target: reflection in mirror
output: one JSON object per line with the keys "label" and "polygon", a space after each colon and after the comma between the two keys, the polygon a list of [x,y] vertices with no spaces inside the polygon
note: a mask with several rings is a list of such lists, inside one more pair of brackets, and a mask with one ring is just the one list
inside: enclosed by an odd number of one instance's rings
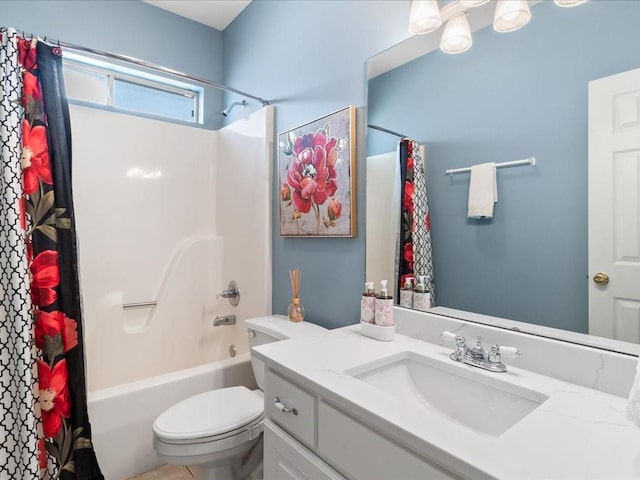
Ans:
{"label": "reflection in mirror", "polygon": [[[521,30],[501,35],[489,27],[473,32],[473,47],[460,55],[448,55],[436,50],[368,80],[368,123],[408,135],[426,147],[426,179],[431,219],[435,284],[438,305],[543,326],[640,343],[640,275],[631,270],[640,263],[640,81],[628,76],[605,78],[640,68],[640,44],[637,40],[640,2],[591,0],[574,9],[559,8],[552,2],[541,2],[531,6],[532,20]],[[492,218],[478,219],[466,217],[470,174],[446,175],[446,170],[491,162],[505,162],[535,157],[537,165],[500,169],[496,171],[498,200]],[[369,128],[367,137],[368,173],[385,176],[375,164],[386,154],[395,160],[398,138]],[[382,241],[376,245],[367,231],[367,279],[379,279],[377,267],[390,260]],[[366,198],[389,206],[390,187],[376,186],[377,195],[369,187]],[[367,225],[374,216],[379,225],[390,220],[383,208],[367,206]],[[609,274],[609,284],[596,284],[592,278],[599,272]],[[596,173],[588,174],[595,159],[603,160]],[[602,214],[605,220],[593,220],[595,214]],[[383,55],[393,56],[394,48]],[[614,138],[617,131],[626,137]]]}

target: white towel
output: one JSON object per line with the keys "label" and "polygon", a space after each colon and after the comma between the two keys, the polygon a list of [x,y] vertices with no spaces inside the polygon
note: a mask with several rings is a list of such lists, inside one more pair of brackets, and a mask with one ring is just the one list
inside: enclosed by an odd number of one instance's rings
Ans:
{"label": "white towel", "polygon": [[494,203],[498,201],[497,192],[496,170],[494,162],[490,162],[471,166],[471,172],[468,199],[468,218],[493,218]]}
{"label": "white towel", "polygon": [[640,427],[640,361],[639,359],[636,373],[635,380],[630,392],[627,407],[627,417],[639,427]]}

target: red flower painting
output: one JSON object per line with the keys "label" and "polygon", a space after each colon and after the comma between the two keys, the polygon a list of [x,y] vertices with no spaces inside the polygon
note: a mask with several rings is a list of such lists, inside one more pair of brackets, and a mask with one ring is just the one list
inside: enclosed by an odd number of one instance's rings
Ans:
{"label": "red flower painting", "polygon": [[293,147],[294,158],[290,164],[287,174],[287,183],[293,190],[292,198],[297,209],[302,213],[309,213],[312,204],[319,205],[324,204],[328,197],[333,196],[337,189],[337,173],[335,169],[337,139],[335,137],[327,138],[325,130],[321,129],[315,132],[300,136],[295,139]]}
{"label": "red flower painting", "polygon": [[351,211],[352,182],[351,177],[354,169],[352,148],[353,142],[351,126],[355,118],[355,109],[350,107],[280,135],[280,175],[281,233],[285,235],[344,235],[343,230],[349,235],[354,227]]}
{"label": "red flower painting", "polygon": [[39,402],[41,409],[44,432],[46,437],[53,437],[60,431],[64,418],[70,418],[70,398],[68,388],[68,376],[66,359],[57,362],[51,370],[48,364],[40,360],[37,361],[38,366],[39,384]]}

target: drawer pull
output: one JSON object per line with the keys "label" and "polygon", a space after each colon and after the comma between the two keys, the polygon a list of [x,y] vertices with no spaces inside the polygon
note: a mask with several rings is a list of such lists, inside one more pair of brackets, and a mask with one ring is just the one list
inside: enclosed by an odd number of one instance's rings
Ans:
{"label": "drawer pull", "polygon": [[284,413],[292,413],[297,416],[298,415],[298,411],[296,408],[292,407],[288,407],[282,403],[278,397],[275,397],[274,402],[275,407],[280,411]]}

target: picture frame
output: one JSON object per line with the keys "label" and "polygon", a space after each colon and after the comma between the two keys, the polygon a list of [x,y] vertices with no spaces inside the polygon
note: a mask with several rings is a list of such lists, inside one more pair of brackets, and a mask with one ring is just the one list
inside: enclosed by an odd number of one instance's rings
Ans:
{"label": "picture frame", "polygon": [[278,136],[278,169],[279,189],[277,199],[279,206],[279,234],[283,237],[356,237],[356,164],[355,107],[348,106],[341,109],[281,133]]}

